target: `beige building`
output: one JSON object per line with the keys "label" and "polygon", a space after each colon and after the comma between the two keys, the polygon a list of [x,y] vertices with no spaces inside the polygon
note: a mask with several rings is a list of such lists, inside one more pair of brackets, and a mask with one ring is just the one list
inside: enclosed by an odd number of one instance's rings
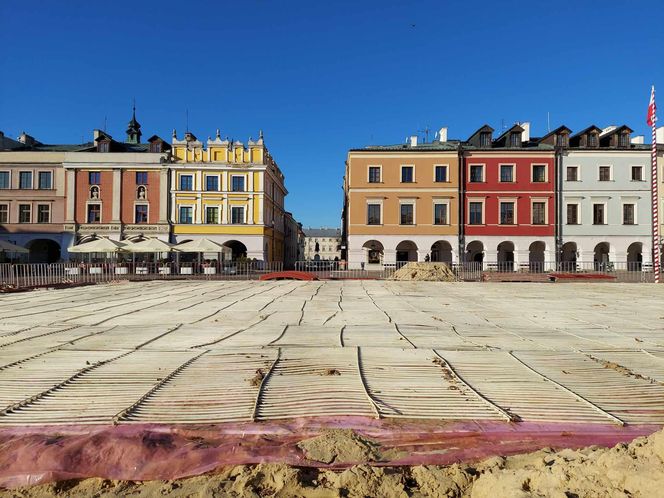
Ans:
{"label": "beige building", "polygon": [[440,140],[420,145],[416,137],[412,137],[408,143],[389,146],[375,146],[351,150],[348,155],[344,179],[344,242],[349,268],[357,268],[368,265],[394,264],[400,261],[458,261],[458,226],[459,166],[458,142],[447,141],[447,131],[444,127],[439,133]]}
{"label": "beige building", "polygon": [[304,228],[304,260],[311,261],[323,260],[324,261],[338,261],[341,257],[341,241],[342,237],[341,230],[337,228],[329,228],[323,227],[321,228]]}

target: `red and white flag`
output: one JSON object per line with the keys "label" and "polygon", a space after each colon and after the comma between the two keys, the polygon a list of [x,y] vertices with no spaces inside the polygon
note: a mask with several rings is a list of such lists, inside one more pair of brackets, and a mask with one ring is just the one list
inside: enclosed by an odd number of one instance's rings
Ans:
{"label": "red and white flag", "polygon": [[655,93],[655,89],[652,85],[650,100],[647,113],[647,125],[652,126],[657,122],[656,112]]}

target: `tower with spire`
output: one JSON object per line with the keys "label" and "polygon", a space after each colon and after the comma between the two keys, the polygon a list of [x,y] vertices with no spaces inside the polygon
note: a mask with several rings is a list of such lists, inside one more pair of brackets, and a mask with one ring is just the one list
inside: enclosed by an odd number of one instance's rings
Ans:
{"label": "tower with spire", "polygon": [[142,132],[140,130],[141,126],[136,119],[135,110],[136,112],[135,104],[135,100],[133,104],[133,109],[132,118],[128,124],[128,127],[126,131],[127,137],[125,142],[131,144],[139,144],[141,139]]}

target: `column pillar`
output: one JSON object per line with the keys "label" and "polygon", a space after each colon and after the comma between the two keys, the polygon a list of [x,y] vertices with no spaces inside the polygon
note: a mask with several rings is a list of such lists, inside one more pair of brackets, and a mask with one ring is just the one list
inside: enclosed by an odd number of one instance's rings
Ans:
{"label": "column pillar", "polygon": [[225,195],[223,200],[222,219],[222,224],[228,224],[230,219],[229,214],[230,216],[229,209],[230,209],[229,204],[228,197],[229,196]]}
{"label": "column pillar", "polygon": [[111,223],[121,223],[121,205],[122,173],[122,169],[113,169],[112,194],[112,210]]}
{"label": "column pillar", "polygon": [[160,178],[159,201],[159,214],[158,223],[163,224],[168,223],[168,198],[169,194],[168,181],[168,170],[163,168],[160,172]]}
{"label": "column pillar", "polygon": [[76,192],[76,170],[70,169],[66,169],[66,223],[75,223],[75,214]]}

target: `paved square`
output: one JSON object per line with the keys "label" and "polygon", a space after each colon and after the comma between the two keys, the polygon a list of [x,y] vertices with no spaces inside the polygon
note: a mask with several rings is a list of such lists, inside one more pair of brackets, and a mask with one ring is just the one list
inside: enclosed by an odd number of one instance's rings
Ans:
{"label": "paved square", "polygon": [[2,295],[0,303],[0,425],[79,423],[205,423],[277,419],[322,415],[579,423],[664,424],[664,286],[632,284],[458,284],[376,281],[279,282],[155,281]]}

